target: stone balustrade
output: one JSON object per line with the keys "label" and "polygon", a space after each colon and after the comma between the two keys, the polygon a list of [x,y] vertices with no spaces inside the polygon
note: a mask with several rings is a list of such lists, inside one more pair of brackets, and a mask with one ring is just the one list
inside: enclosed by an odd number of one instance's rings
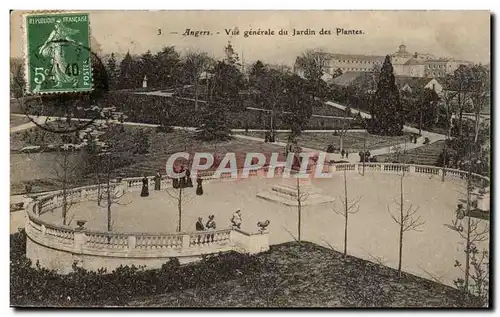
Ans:
{"label": "stone balustrade", "polygon": [[[40,215],[61,206],[63,202],[63,195],[60,191],[38,197],[32,201],[26,210],[26,231],[28,236],[27,247],[27,256],[35,264],[38,260],[42,266],[66,273],[70,272],[74,262],[89,270],[97,270],[103,267],[113,269],[121,265],[144,265],[148,267],[161,267],[168,259],[177,258],[183,263],[199,260],[202,255],[230,251],[253,253],[263,252],[269,249],[268,232],[249,233],[235,229],[222,229],[199,232],[167,233],[146,233],[102,232],[48,223],[41,219]],[[442,175],[443,167],[385,163],[364,163],[365,172],[400,173],[404,170],[407,174],[424,175]],[[73,203],[97,198],[98,190],[105,191],[106,185],[91,185],[67,190],[67,199]],[[329,172],[360,172],[363,168],[363,163],[327,164]],[[121,182],[110,184],[114,189],[129,190],[142,185],[142,177],[125,178]],[[468,172],[452,169],[444,169],[445,176],[460,179],[467,177]],[[472,179],[483,188],[489,186],[489,178],[471,173]],[[271,167],[266,166],[261,169],[249,172],[249,178],[265,177]],[[206,180],[215,180],[213,171],[199,173]],[[274,167],[274,177],[280,177],[284,172],[284,167]],[[485,205],[489,202],[484,199],[489,193],[481,195],[480,203]],[[163,179],[162,184],[170,183],[170,179]],[[232,177],[229,172],[222,177]],[[239,169],[238,176],[243,173]]]}

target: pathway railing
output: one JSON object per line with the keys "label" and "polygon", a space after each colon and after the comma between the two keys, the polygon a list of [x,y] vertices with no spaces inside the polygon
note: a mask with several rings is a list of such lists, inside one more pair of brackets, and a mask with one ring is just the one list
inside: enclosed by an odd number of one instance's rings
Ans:
{"label": "pathway railing", "polygon": [[[180,257],[187,254],[190,256],[242,249],[242,245],[250,250],[262,250],[266,248],[267,234],[265,239],[258,235],[246,234],[228,228],[198,232],[164,233],[152,233],[112,232],[91,230],[50,223],[42,219],[41,215],[61,206],[63,202],[63,195],[60,191],[42,196],[40,196],[32,201],[26,210],[26,231],[29,237],[40,245],[69,252],[73,254],[83,254],[129,258]],[[364,172],[393,173],[399,174],[403,171],[409,175],[442,175],[443,169],[439,167],[416,165],[385,163],[364,163]],[[76,203],[86,200],[96,199],[99,189],[98,185],[67,189],[67,202]],[[328,164],[330,172],[340,172],[359,173],[363,168],[363,163]],[[113,189],[127,190],[142,185],[142,177],[122,179],[119,183],[110,184]],[[446,177],[457,179],[463,179],[469,176],[467,172],[454,169],[445,169]],[[489,178],[472,173],[471,176],[475,184],[484,187],[489,186]],[[249,173],[249,177],[265,177],[271,167],[265,167]],[[201,172],[202,177],[206,180],[215,180],[213,172]],[[284,171],[284,167],[276,167],[275,172],[275,177],[280,177]],[[101,185],[100,190],[104,193],[106,185]],[[162,184],[167,184],[172,180],[164,179]]]}

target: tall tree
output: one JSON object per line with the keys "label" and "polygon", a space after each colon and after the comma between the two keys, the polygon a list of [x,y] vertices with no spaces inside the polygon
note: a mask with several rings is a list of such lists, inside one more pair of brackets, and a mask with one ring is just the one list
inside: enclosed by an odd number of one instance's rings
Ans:
{"label": "tall tree", "polygon": [[347,255],[348,235],[348,223],[349,215],[357,213],[359,210],[359,201],[361,200],[361,196],[352,200],[348,200],[348,192],[346,172],[344,168],[344,195],[341,199],[341,203],[342,205],[341,209],[337,209],[334,205],[333,208],[334,212],[344,217],[344,255],[343,253],[344,259]]}
{"label": "tall tree", "polygon": [[454,71],[452,79],[449,83],[450,87],[456,94],[456,115],[458,119],[457,127],[459,139],[463,137],[463,115],[466,110],[470,105],[470,94],[472,79],[472,73],[471,68],[465,65],[461,65]]}
{"label": "tall tree", "polygon": [[75,155],[71,147],[70,146],[71,138],[68,134],[63,134],[60,140],[57,144],[59,154],[55,161],[54,171],[57,179],[61,184],[62,189],[61,194],[62,203],[61,208],[61,213],[63,225],[68,225],[72,221],[68,221],[67,216],[71,206],[75,203],[72,199],[72,196],[69,190],[71,185],[78,175],[79,162],[74,159]]}
{"label": "tall tree", "polygon": [[188,82],[194,86],[195,96],[195,111],[198,111],[198,103],[200,84],[200,77],[204,71],[207,76],[207,69],[210,62],[210,59],[207,53],[201,52],[190,52],[185,56],[183,68],[183,71],[187,78]]}
{"label": "tall tree", "polygon": [[157,85],[160,87],[166,87],[171,86],[177,84],[180,77],[180,54],[176,51],[174,46],[167,46],[157,53],[154,57],[156,61],[156,65],[155,78],[157,78]]}
{"label": "tall tree", "polygon": [[389,55],[387,55],[382,66],[378,82],[371,111],[372,118],[370,128],[375,133],[383,135],[399,135],[402,133],[404,120],[403,111],[400,99],[399,90],[396,84],[393,69]]}
{"label": "tall tree", "polygon": [[117,61],[114,53],[112,53],[108,59],[106,63],[106,69],[108,76],[109,86],[111,90],[117,89],[116,88],[116,86],[118,78]]}
{"label": "tall tree", "polygon": [[315,100],[311,100],[310,96],[307,92],[307,82],[297,75],[288,76],[285,85],[284,105],[285,103],[287,113],[283,115],[284,122],[289,125],[292,132],[292,137],[298,136],[306,126],[312,114],[312,110],[313,104],[319,102]]}
{"label": "tall tree", "polygon": [[[465,211],[461,205],[457,205],[456,218],[449,227],[458,233],[463,240],[465,259],[465,266],[462,270],[462,263],[455,259],[455,266],[461,269],[464,274],[464,279],[460,278],[454,281],[455,285],[464,292],[464,298],[467,303],[470,299],[471,293],[479,297],[478,300],[483,300],[486,295],[482,289],[485,285],[484,280],[482,262],[484,258],[480,259],[481,263],[477,263],[477,254],[481,246],[480,244],[488,240],[490,228],[489,221],[484,221],[480,219],[474,219],[472,213],[474,207],[472,203],[472,197],[474,189],[472,174],[473,165],[477,163],[473,160],[467,161],[467,172],[465,184],[466,206]],[[469,152],[469,160],[474,156]],[[469,146],[468,149],[470,151],[473,148]],[[465,222],[465,229],[462,223]],[[487,269],[489,267],[486,263]]]}
{"label": "tall tree", "polygon": [[401,278],[402,274],[403,245],[404,241],[404,234],[409,231],[419,231],[421,226],[423,226],[425,222],[418,214],[419,207],[411,205],[406,208],[405,206],[404,189],[403,183],[407,166],[403,164],[401,167],[400,182],[400,197],[399,201],[395,200],[395,202],[398,207],[399,214],[394,215],[390,210],[388,206],[388,211],[390,215],[393,220],[399,227],[399,242],[398,273],[398,277]]}
{"label": "tall tree", "polygon": [[296,59],[296,63],[297,67],[303,71],[304,77],[308,80],[308,84],[307,91],[311,94],[313,101],[315,97],[321,94],[321,88],[325,88],[325,83],[322,79],[322,77],[328,64],[329,59],[326,53],[320,50],[308,50],[303,53]]}
{"label": "tall tree", "polygon": [[130,54],[128,51],[123,59],[120,64],[119,84],[119,88],[123,89],[138,88],[137,74],[135,73],[136,69],[136,62]]}
{"label": "tall tree", "polygon": [[296,196],[295,198],[297,202],[297,240],[298,242],[302,241],[302,204],[308,199],[310,194],[307,189],[303,186],[301,184],[301,179],[298,177],[296,177],[296,187],[295,185],[296,192]]}
{"label": "tall tree", "polygon": [[490,75],[489,71],[484,67],[480,65],[476,65],[471,68],[470,97],[475,118],[475,127],[474,142],[478,142],[480,126],[481,119],[480,117],[481,113],[485,107],[489,107],[490,101],[490,89],[491,91]]}
{"label": "tall tree", "polygon": [[154,87],[157,83],[156,73],[157,73],[158,66],[154,57],[149,50],[147,52],[141,55],[139,63],[140,65],[140,71],[139,76],[140,74],[141,79],[147,78],[147,83],[148,87]]}

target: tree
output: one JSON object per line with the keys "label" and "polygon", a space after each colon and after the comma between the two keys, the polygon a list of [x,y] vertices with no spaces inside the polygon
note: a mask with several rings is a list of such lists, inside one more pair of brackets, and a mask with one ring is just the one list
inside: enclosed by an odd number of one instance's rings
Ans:
{"label": "tree", "polygon": [[296,176],[296,191],[297,211],[298,215],[297,222],[297,241],[301,243],[301,237],[302,217],[302,203],[308,199],[309,195],[308,191],[303,188],[300,183],[300,178]]}
{"label": "tree", "polygon": [[313,101],[317,96],[322,95],[323,90],[326,90],[326,83],[322,80],[322,76],[323,76],[328,65],[329,59],[328,55],[324,52],[320,50],[307,50],[299,56],[296,60],[296,65],[299,69],[303,71],[304,76],[307,80],[307,91],[311,96]]}
{"label": "tree", "polygon": [[26,86],[24,74],[24,64],[22,59],[14,58],[10,58],[10,90],[14,97],[18,98],[23,96]]}
{"label": "tree", "polygon": [[463,133],[463,115],[466,110],[470,105],[470,93],[472,81],[472,73],[471,69],[465,65],[461,65],[454,71],[453,75],[448,83],[449,89],[455,92],[456,96],[456,115],[458,119],[458,137],[462,138]]}
{"label": "tree", "polygon": [[137,63],[130,54],[128,51],[123,59],[120,64],[119,71],[119,85],[118,83],[119,88],[124,89],[137,88],[139,85],[138,74],[135,72],[138,71],[137,67]]}
{"label": "tree", "polygon": [[307,84],[303,79],[296,75],[293,75],[286,79],[285,86],[286,92],[284,96],[283,102],[286,107],[285,109],[287,113],[283,115],[283,119],[286,124],[288,124],[292,132],[292,139],[299,135],[306,126],[312,114],[312,107],[314,103],[318,103],[320,101],[311,100],[310,95],[307,94],[306,88]]}
{"label": "tree", "polygon": [[266,74],[268,70],[266,66],[262,61],[258,60],[251,66],[250,75],[250,82],[253,86],[258,87],[262,86],[260,83],[261,78]]}
{"label": "tree", "polygon": [[158,67],[160,65],[156,65],[156,60],[149,50],[148,51],[140,56],[139,64],[140,66],[140,70],[139,74],[142,80],[146,75],[148,87],[153,87],[157,85],[157,78],[156,78]]}
{"label": "tree", "polygon": [[55,160],[55,165],[54,170],[57,180],[61,183],[62,189],[61,193],[62,203],[61,209],[62,215],[63,225],[70,225],[66,218],[71,207],[74,203],[70,192],[69,191],[70,186],[78,175],[78,168],[80,167],[80,163],[74,159],[74,154],[70,145],[70,136],[66,134],[62,135],[60,141],[62,142],[55,144],[58,148],[58,156]]}
{"label": "tree", "polygon": [[109,86],[111,90],[117,89],[116,88],[117,82],[119,73],[118,75],[116,58],[114,53],[112,53],[106,63],[106,69],[108,76]]}
{"label": "tree", "polygon": [[[183,206],[191,200],[192,198],[191,194],[189,194],[188,190],[187,192],[184,185],[183,187],[183,182],[179,182],[180,184],[176,187],[178,188],[171,187],[173,188],[167,188],[167,193],[169,197],[176,201],[178,210],[178,219],[177,232],[182,232],[182,216]],[[180,178],[180,176],[178,180],[182,179]]]}
{"label": "tree", "polygon": [[334,206],[333,207],[333,211],[338,214],[344,217],[344,255],[343,253],[344,259],[347,255],[348,229],[348,222],[349,214],[356,214],[359,210],[359,204],[361,197],[356,198],[350,201],[348,199],[348,191],[347,184],[346,171],[344,168],[344,195],[341,199],[342,206],[341,211]]}
{"label": "tree", "polygon": [[242,75],[236,66],[227,63],[223,61],[218,61],[213,70],[214,73],[209,82],[208,97],[208,104],[207,108],[202,116],[202,124],[197,130],[197,138],[204,140],[227,140],[231,138],[231,130],[228,126],[227,121],[228,112],[236,110],[241,110],[241,100],[239,94],[240,89],[244,87],[244,80]]}
{"label": "tree", "polygon": [[226,118],[226,114],[222,107],[217,107],[212,110],[209,109],[205,110],[202,116],[203,123],[201,125],[196,131],[195,135],[197,139],[205,141],[210,141],[214,140],[223,141],[228,140],[232,138],[232,132],[227,123]]}
{"label": "tree", "polygon": [[399,90],[396,84],[392,66],[389,55],[387,55],[382,66],[377,86],[371,111],[372,118],[371,123],[371,130],[375,133],[383,135],[399,135],[402,133],[404,120],[403,113],[403,109],[400,100]]}
{"label": "tree", "polygon": [[284,96],[287,92],[286,87],[286,82],[288,78],[288,75],[276,70],[261,69],[251,74],[253,81],[253,85],[259,90],[260,100],[262,102],[263,108],[271,110],[270,121],[270,128],[271,134],[274,130],[274,123],[276,119],[276,112],[278,109],[282,110],[283,100]]}
{"label": "tree", "polygon": [[195,95],[195,111],[198,111],[198,101],[199,93],[200,77],[204,70],[206,73],[206,71],[210,61],[208,54],[203,52],[189,52],[184,59],[184,63],[183,70],[187,77],[189,82],[194,85]]}
{"label": "tree", "polygon": [[471,68],[471,72],[470,97],[474,114],[475,120],[475,133],[474,142],[478,141],[480,126],[480,115],[482,111],[485,106],[489,106],[490,102],[490,92],[491,88],[490,81],[490,75],[488,70],[484,67],[480,65],[476,65]]}
{"label": "tree", "polygon": [[445,79],[445,83],[444,88],[441,95],[441,100],[443,104],[444,114],[444,120],[447,133],[445,141],[443,143],[442,162],[443,166],[442,175],[442,181],[444,182],[445,178],[446,170],[449,160],[449,156],[447,148],[447,144],[451,138],[451,134],[453,125],[453,114],[454,112],[453,101],[457,93],[449,89],[451,81],[453,80],[451,76],[447,76]]}
{"label": "tree", "polygon": [[404,192],[403,187],[403,180],[405,176],[405,169],[408,167],[403,164],[400,179],[400,198],[399,202],[395,200],[396,205],[398,205],[399,215],[395,216],[390,210],[388,205],[388,211],[391,217],[395,223],[399,225],[399,250],[398,273],[398,277],[401,278],[402,268],[403,249],[404,235],[405,232],[414,231],[420,231],[420,227],[424,225],[425,223],[418,214],[419,207],[414,207],[411,205],[407,208],[405,208]]}
{"label": "tree", "polygon": [[[452,223],[451,229],[457,232],[464,241],[465,247],[465,268],[462,269],[462,264],[457,260],[455,260],[455,266],[461,269],[464,274],[464,278],[454,281],[455,285],[460,289],[464,291],[464,298],[467,302],[471,299],[470,296],[471,293],[479,297],[482,302],[487,295],[484,292],[484,287],[486,286],[485,279],[488,278],[484,268],[488,269],[488,264],[483,265],[484,257],[484,251],[482,258],[477,258],[479,251],[478,244],[486,241],[489,237],[489,225],[485,222],[479,219],[473,219],[472,212],[473,205],[472,202],[472,196],[474,188],[472,181],[472,174],[473,166],[476,162],[469,160],[467,164],[467,172],[465,185],[466,193],[466,208],[464,212],[459,204],[457,211],[457,217]],[[462,224],[464,217],[466,222],[465,229]],[[473,284],[469,283],[472,275]],[[471,275],[471,264],[474,271]],[[469,158],[472,158],[472,154],[469,152]]]}
{"label": "tree", "polygon": [[124,143],[123,131],[119,125],[111,123],[108,123],[106,129],[105,138],[106,142],[101,145],[101,149],[98,155],[100,158],[102,178],[105,182],[104,195],[100,200],[103,207],[103,201],[107,211],[107,231],[113,231],[112,210],[112,204],[124,205],[132,203],[130,202],[123,202],[122,199],[126,192],[120,190],[115,184],[114,174],[116,173],[117,169],[127,164],[127,160],[122,155]]}
{"label": "tree", "polygon": [[157,87],[166,87],[171,86],[177,84],[178,78],[180,78],[180,54],[176,51],[174,46],[166,46],[159,52],[154,56],[156,68],[154,76],[157,80]]}
{"label": "tree", "polygon": [[347,106],[344,111],[344,115],[342,121],[342,127],[339,132],[340,140],[340,152],[342,152],[343,148],[343,142],[345,137],[347,133],[350,128],[351,118],[350,116],[351,112],[349,106]]}

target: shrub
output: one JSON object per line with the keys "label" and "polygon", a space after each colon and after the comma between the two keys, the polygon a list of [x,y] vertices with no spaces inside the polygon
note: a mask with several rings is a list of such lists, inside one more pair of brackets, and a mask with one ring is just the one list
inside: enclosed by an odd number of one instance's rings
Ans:
{"label": "shrub", "polygon": [[59,275],[55,271],[42,268],[38,265],[32,266],[31,261],[25,257],[26,247],[26,235],[24,230],[10,236],[11,260],[10,264],[11,278],[11,286],[10,299],[13,306],[29,305],[42,306],[97,306],[108,305],[123,306],[135,297],[146,296],[205,286],[219,282],[234,279],[240,275],[260,271],[264,264],[257,257],[233,252],[223,253],[216,255],[204,256],[200,262],[181,266],[177,258],[167,262],[159,269],[151,269],[147,270],[143,267],[129,266],[120,266],[110,273],[103,269],[96,272],[88,271],[73,264],[73,272],[67,275]]}

